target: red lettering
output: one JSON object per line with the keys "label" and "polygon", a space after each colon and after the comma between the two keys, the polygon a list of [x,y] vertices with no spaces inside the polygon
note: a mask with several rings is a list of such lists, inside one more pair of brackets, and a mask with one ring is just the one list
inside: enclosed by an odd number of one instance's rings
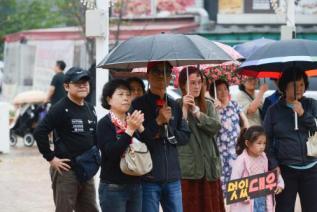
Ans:
{"label": "red lettering", "polygon": [[268,174],[266,178],[266,184],[267,182],[266,189],[272,190],[275,189],[276,185],[276,180],[277,182],[276,178],[276,174],[273,172],[269,174]]}
{"label": "red lettering", "polygon": [[264,190],[265,188],[265,177],[260,177],[259,180],[259,190]]}
{"label": "red lettering", "polygon": [[258,191],[258,187],[257,182],[258,184],[258,179],[253,179],[250,181],[249,192],[250,193]]}

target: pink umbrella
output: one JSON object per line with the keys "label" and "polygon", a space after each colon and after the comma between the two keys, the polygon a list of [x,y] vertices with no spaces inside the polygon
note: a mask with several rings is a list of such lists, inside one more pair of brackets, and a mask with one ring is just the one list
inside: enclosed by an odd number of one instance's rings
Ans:
{"label": "pink umbrella", "polygon": [[240,61],[246,58],[243,57],[243,56],[232,47],[228,45],[218,42],[213,42],[217,44],[216,45],[221,48],[235,60]]}

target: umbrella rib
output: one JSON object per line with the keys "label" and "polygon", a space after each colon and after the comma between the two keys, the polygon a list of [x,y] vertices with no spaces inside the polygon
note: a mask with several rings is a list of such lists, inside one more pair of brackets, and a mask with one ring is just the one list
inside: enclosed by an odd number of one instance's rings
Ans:
{"label": "umbrella rib", "polygon": [[186,39],[188,39],[192,45],[194,49],[195,48],[198,49],[200,56],[200,57],[205,59],[207,58],[204,58],[204,57],[200,49],[196,47],[196,46],[192,40],[192,38],[191,40],[189,36],[186,36]]}
{"label": "umbrella rib", "polygon": [[151,52],[150,50],[151,54],[149,58],[148,57],[149,61],[151,61],[153,57],[153,54],[154,50],[153,52],[155,40],[157,39],[155,35],[151,42],[151,48],[150,46]]}

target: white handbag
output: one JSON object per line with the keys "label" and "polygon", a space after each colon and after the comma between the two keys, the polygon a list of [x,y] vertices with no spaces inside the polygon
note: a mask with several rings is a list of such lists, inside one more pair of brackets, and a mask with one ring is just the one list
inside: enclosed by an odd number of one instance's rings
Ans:
{"label": "white handbag", "polygon": [[[316,132],[312,135],[309,130],[309,135],[307,143],[306,141],[307,149],[307,155],[310,156],[317,157],[317,134]],[[316,127],[317,125],[317,120],[315,119]]]}
{"label": "white handbag", "polygon": [[133,137],[132,142],[129,146],[126,151],[123,155],[120,161],[120,168],[122,172],[128,175],[135,176],[141,176],[146,174],[152,170],[152,161],[150,153],[145,143],[141,142],[137,139]]}

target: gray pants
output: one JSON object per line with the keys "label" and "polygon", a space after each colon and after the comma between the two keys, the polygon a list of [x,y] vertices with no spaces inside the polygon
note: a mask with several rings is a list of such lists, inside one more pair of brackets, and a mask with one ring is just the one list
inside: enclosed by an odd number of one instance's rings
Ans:
{"label": "gray pants", "polygon": [[54,200],[56,208],[55,212],[74,212],[72,211],[80,212],[98,212],[98,209],[96,201],[96,191],[95,187],[94,178],[84,183],[79,183],[73,171],[72,170],[63,172],[62,175],[58,173],[59,172],[50,166],[50,170]]}

